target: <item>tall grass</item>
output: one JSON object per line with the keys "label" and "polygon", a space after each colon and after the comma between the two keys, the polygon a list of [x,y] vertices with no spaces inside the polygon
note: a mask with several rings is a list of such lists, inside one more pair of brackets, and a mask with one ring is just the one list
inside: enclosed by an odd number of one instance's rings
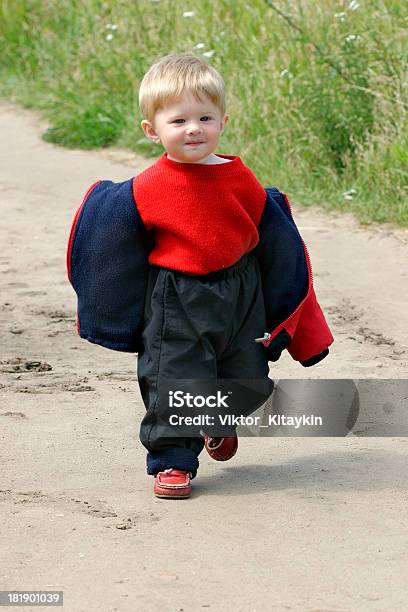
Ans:
{"label": "tall grass", "polygon": [[227,87],[227,109],[230,119],[217,152],[240,155],[265,186],[276,185],[296,201],[353,211],[362,222],[394,222],[408,226],[407,28],[408,13],[402,0],[362,0],[313,2],[309,0],[190,0],[186,3],[172,0],[0,0],[0,95],[29,107],[41,109],[51,125],[43,138],[68,147],[93,148],[114,145],[127,147],[149,157],[160,155],[163,149],[146,140],[140,127],[141,116],[138,106],[138,87],[145,71],[158,58],[173,51],[192,51],[204,55],[223,74]]}

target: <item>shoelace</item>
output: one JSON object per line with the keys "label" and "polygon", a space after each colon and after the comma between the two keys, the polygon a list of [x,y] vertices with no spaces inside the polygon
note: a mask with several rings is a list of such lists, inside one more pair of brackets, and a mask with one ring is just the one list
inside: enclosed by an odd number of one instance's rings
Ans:
{"label": "shoelace", "polygon": [[[163,471],[168,474],[171,474],[172,472],[175,468],[166,468],[168,469],[164,469]],[[190,475],[190,479],[192,477],[192,473],[190,472],[186,472]]]}
{"label": "shoelace", "polygon": [[224,438],[222,437],[209,437],[207,441],[207,446],[212,449],[220,446],[224,440]]}

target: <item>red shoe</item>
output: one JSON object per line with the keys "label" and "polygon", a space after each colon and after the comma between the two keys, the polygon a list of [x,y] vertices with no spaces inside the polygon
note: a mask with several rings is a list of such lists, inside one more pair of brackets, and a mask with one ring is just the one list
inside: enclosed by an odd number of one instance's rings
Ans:
{"label": "red shoe", "polygon": [[236,454],[238,446],[238,436],[218,437],[211,437],[204,433],[205,443],[205,447],[208,453],[214,460],[219,461],[226,461],[232,458]]}
{"label": "red shoe", "polygon": [[157,473],[154,486],[154,493],[156,497],[169,499],[174,498],[180,499],[189,497],[191,493],[190,472],[171,468]]}

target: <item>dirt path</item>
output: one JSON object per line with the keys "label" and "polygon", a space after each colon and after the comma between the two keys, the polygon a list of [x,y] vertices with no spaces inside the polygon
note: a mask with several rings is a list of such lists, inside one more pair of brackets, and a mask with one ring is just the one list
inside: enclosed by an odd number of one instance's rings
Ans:
{"label": "dirt path", "polygon": [[[64,590],[64,609],[70,612],[230,610],[238,611],[283,610],[318,612],[406,610],[407,518],[407,439],[403,438],[242,438],[239,455],[227,465],[218,465],[202,454],[193,498],[184,502],[168,502],[152,497],[153,480],[145,475],[143,448],[138,441],[138,426],[143,410],[135,378],[135,359],[80,341],[74,329],[75,296],[65,277],[65,253],[71,219],[88,186],[98,178],[125,180],[152,163],[125,151],[73,152],[40,141],[43,125],[36,114],[4,103],[0,105],[0,245],[0,308],[1,312],[0,397],[1,454],[0,491],[1,513],[0,590]],[[273,378],[406,378],[408,349],[408,231],[359,228],[350,216],[327,215],[317,211],[295,209],[295,218],[311,254],[316,290],[336,340],[329,358],[313,369],[304,369],[286,356],[272,370]]]}

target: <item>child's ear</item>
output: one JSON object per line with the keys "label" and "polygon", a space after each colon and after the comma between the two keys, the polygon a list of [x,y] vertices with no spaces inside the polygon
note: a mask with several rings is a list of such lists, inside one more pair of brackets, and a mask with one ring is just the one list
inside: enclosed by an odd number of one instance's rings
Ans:
{"label": "child's ear", "polygon": [[229,119],[229,115],[225,115],[223,119],[222,120],[221,134],[222,134]]}
{"label": "child's ear", "polygon": [[151,140],[156,143],[160,143],[160,139],[157,133],[154,128],[150,122],[146,120],[142,120],[141,125],[142,128],[147,138]]}

